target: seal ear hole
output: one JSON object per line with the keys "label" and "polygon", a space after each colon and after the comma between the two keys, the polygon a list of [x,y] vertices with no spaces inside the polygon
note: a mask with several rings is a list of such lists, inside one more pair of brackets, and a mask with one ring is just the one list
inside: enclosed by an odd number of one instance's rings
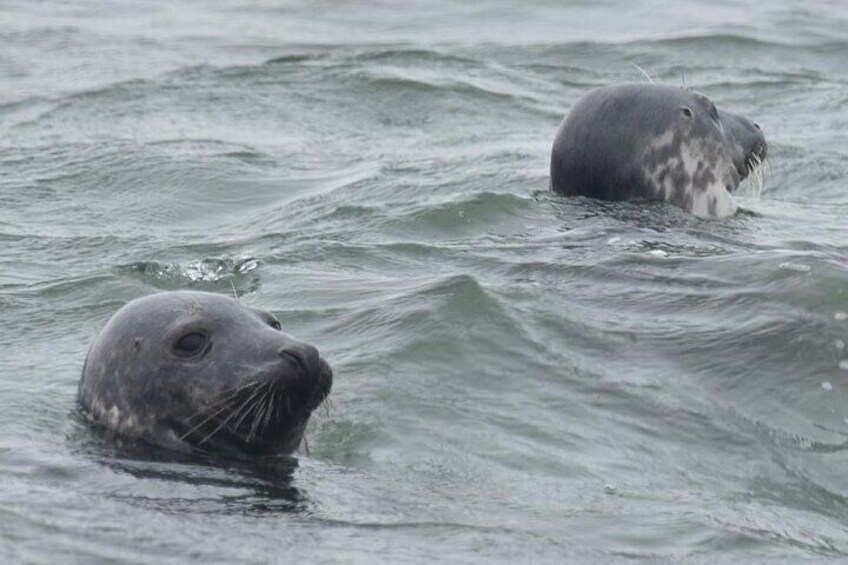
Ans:
{"label": "seal ear hole", "polygon": [[174,344],[174,350],[178,355],[186,357],[194,356],[204,350],[207,342],[207,338],[204,334],[197,332],[190,332],[180,337]]}
{"label": "seal ear hole", "polygon": [[690,119],[693,117],[693,113],[691,109],[685,106],[684,106],[680,108],[682,113],[686,118]]}

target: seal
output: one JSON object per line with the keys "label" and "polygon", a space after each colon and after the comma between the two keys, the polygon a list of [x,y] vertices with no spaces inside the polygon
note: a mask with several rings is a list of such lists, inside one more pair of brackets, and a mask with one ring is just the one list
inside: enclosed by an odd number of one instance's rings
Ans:
{"label": "seal", "polygon": [[760,127],[746,118],[720,109],[704,95],[681,88],[651,84],[628,84],[601,88],[588,92],[576,103],[560,126],[553,143],[550,167],[551,190],[566,195],[578,195],[607,200],[665,200],[701,218],[722,217],[734,214],[737,208],[731,194],[751,172],[761,179],[760,168],[767,155],[767,145]]}
{"label": "seal", "polygon": [[154,294],[131,301],[114,314],[91,345],[84,364],[78,392],[79,407],[87,420],[111,433],[187,453],[207,452],[237,456],[290,454],[300,445],[310,414],[325,400],[332,386],[332,370],[315,347],[299,342],[282,332],[280,322],[270,313],[249,307],[238,300],[222,295],[202,292],[174,291]]}

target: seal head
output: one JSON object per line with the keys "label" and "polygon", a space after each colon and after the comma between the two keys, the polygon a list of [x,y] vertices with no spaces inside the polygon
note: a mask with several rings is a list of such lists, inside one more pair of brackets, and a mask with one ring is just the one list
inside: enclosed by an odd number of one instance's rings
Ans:
{"label": "seal head", "polygon": [[315,347],[299,342],[282,332],[279,321],[270,313],[258,310],[226,296],[201,292],[177,291],[151,295],[129,302],[110,319],[90,348],[83,369],[78,398],[82,412],[88,420],[118,434],[184,452],[203,451],[232,455],[274,455],[291,453],[300,445],[310,414],[324,401],[332,386],[332,372]]}
{"label": "seal head", "polygon": [[679,88],[649,84],[604,87],[587,93],[574,106],[560,127],[553,143],[550,170],[552,191],[567,195],[579,195],[608,200],[642,199],[667,201],[699,217],[723,217],[735,213],[736,207],[731,195],[741,181],[760,166],[766,157],[767,145],[760,127],[746,118],[720,109],[705,95]]}

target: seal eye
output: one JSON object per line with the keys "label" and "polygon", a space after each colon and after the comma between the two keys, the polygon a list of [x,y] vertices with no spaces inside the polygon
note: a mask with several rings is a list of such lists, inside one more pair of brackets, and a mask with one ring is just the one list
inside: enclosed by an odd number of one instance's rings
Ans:
{"label": "seal eye", "polygon": [[691,109],[685,106],[684,105],[681,109],[682,114],[687,118],[691,119],[693,117],[693,113]]}
{"label": "seal eye", "polygon": [[197,332],[191,332],[180,337],[175,344],[174,347],[176,353],[182,356],[192,356],[202,351],[207,341],[206,336]]}
{"label": "seal eye", "polygon": [[269,326],[270,326],[276,330],[280,331],[282,328],[280,322],[275,319],[272,319],[268,321]]}

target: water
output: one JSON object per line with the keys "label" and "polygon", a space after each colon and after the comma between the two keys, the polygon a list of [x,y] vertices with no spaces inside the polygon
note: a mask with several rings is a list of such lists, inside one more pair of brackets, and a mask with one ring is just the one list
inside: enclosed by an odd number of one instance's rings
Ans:
{"label": "water", "polygon": [[[645,2],[328,2],[79,2],[4,2],[0,12],[0,556],[3,563],[214,563],[422,563],[437,558],[450,563],[675,562],[815,562],[848,557],[848,348],[848,151],[848,11],[843,3]],[[314,416],[296,470],[272,463],[247,465],[132,454],[98,441],[74,416],[76,386],[87,346],[111,314],[131,298],[176,287],[230,293],[278,315],[287,331],[319,346],[337,373],[330,411]],[[559,198],[547,192],[549,146],[559,121],[578,96],[593,86],[643,80],[634,63],[662,83],[689,85],[762,125],[771,147],[763,196],[738,196],[743,212],[729,220],[701,221],[671,207]]]}

